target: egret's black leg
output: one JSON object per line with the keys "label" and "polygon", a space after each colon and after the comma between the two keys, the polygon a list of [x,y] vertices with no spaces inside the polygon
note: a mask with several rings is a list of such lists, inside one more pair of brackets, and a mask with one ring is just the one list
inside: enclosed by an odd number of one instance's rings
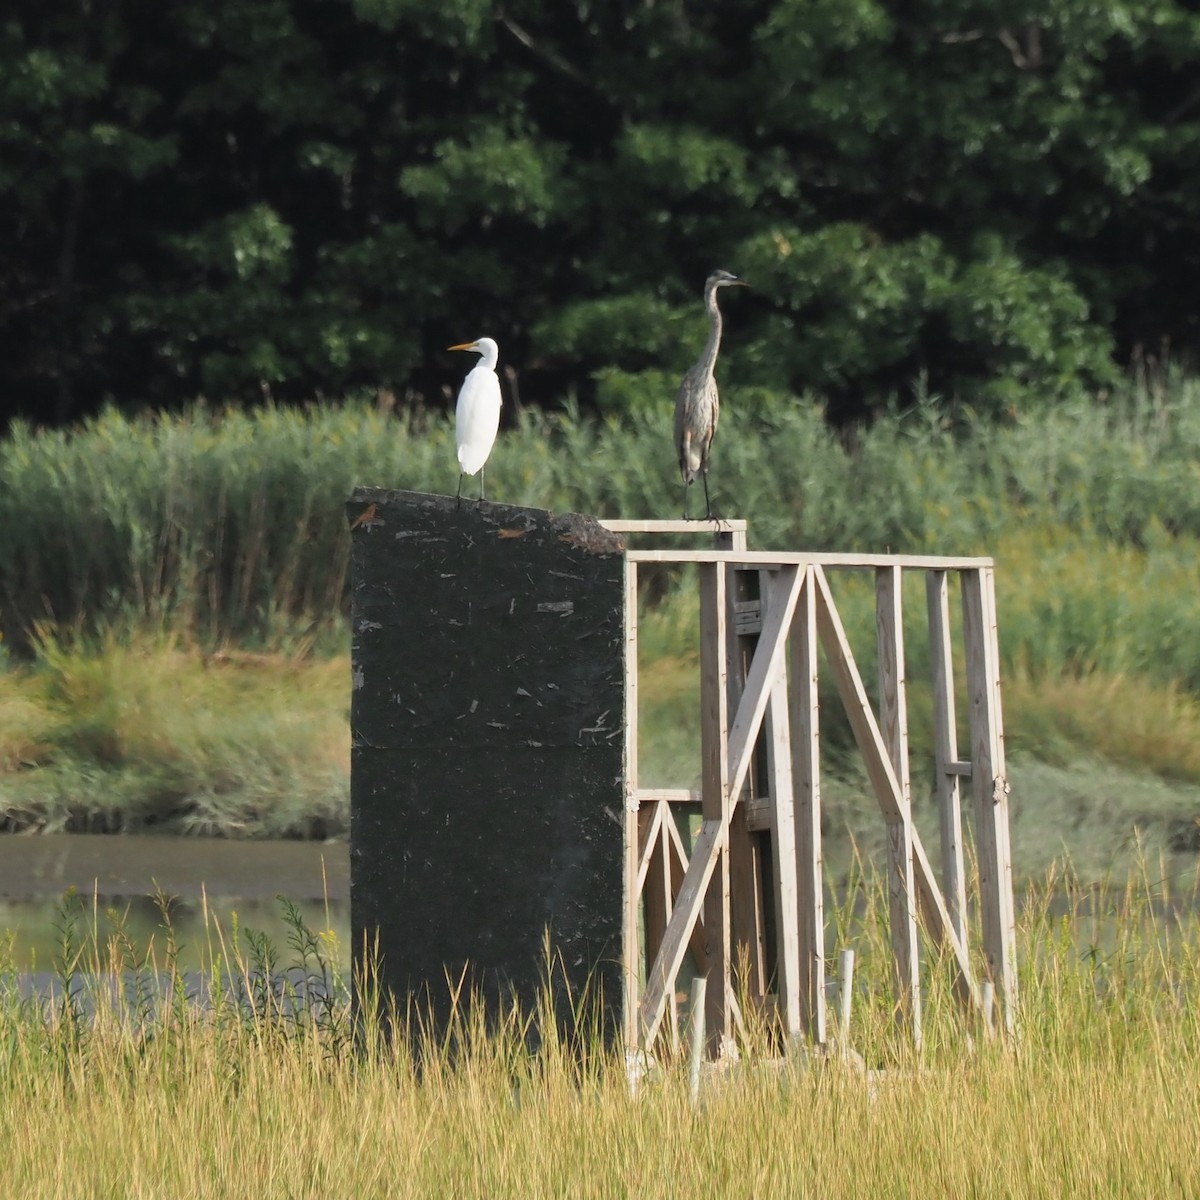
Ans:
{"label": "egret's black leg", "polygon": [[477,503],[483,501],[485,497],[484,490],[485,475],[483,466],[480,469],[480,492]]}
{"label": "egret's black leg", "polygon": [[456,492],[456,508],[461,507],[461,493],[464,475],[460,470],[457,494]]}

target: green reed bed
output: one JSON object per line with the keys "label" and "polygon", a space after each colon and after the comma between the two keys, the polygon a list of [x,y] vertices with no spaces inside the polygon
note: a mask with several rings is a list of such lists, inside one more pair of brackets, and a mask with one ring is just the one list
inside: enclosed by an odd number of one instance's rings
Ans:
{"label": "green reed bed", "polygon": [[[356,483],[446,492],[456,484],[450,412],[383,413],[363,403],[246,412],[196,407],[181,415],[126,418],[114,409],[75,429],[46,432],[18,425],[0,444],[0,587],[5,637],[20,643],[37,621],[96,627],[115,621],[166,623],[205,640],[271,636],[332,620],[343,612],[348,540],[342,504]],[[1062,559],[1081,538],[1086,556],[1107,544],[1191,559],[1200,523],[1200,382],[1180,381],[1166,390],[1040,412],[998,426],[950,416],[934,402],[840,435],[827,428],[815,403],[797,398],[771,400],[730,390],[713,462],[713,490],[723,512],[749,517],[754,545],[796,548],[987,553],[1007,534],[1032,539],[1022,553]],[[503,501],[625,517],[670,516],[683,507],[670,444],[669,404],[659,414],[634,416],[621,423],[526,411],[503,430],[488,470],[491,493]]]}
{"label": "green reed bed", "polygon": [[293,945],[280,953],[315,981],[316,1008],[289,1007],[261,976],[271,951],[244,931],[213,930],[216,958],[207,1002],[197,1003],[168,961],[131,963],[115,916],[74,915],[101,939],[98,953],[84,939],[75,953],[134,979],[127,1009],[91,1017],[59,1002],[42,1010],[0,988],[0,1145],[8,1193],[25,1197],[534,1196],[822,1195],[1155,1196],[1192,1193],[1200,1183],[1193,1138],[1200,1111],[1194,1064],[1200,1048],[1200,942],[1194,889],[1173,897],[1143,872],[1098,891],[1053,874],[1027,902],[1020,918],[1021,1001],[1016,1039],[990,1039],[959,1014],[942,970],[928,969],[924,1049],[917,1054],[897,1032],[885,947],[886,897],[877,881],[860,882],[837,908],[835,944],[855,947],[859,961],[850,1040],[865,1065],[786,1047],[754,1021],[737,1068],[704,1076],[697,1102],[690,1100],[686,1062],[658,1061],[632,1092],[623,1055],[584,1018],[565,1036],[545,1007],[485,1024],[479,1009],[461,1005],[451,1030],[386,1039],[370,1017],[353,1035],[347,995],[336,981],[337,947],[295,922]]}
{"label": "green reed bed", "polygon": [[[232,834],[321,835],[345,829],[348,786],[346,575],[350,543],[343,503],[356,483],[448,492],[455,484],[450,412],[385,413],[363,403],[243,412],[196,407],[181,415],[126,418],[114,410],[68,432],[16,428],[0,444],[0,802],[6,828],[144,828]],[[1121,839],[1150,824],[1164,847],[1188,848],[1200,780],[1200,626],[1194,608],[1200,565],[1200,383],[1184,381],[987,425],[932,402],[841,434],[829,431],[812,401],[729,392],[713,463],[713,490],[723,511],[749,516],[755,547],[984,553],[996,556],[1006,727],[1014,770],[1056,789],[1027,808],[1055,818],[1022,844],[1045,845],[1038,867],[1067,845],[1080,852],[1083,827],[1057,800],[1078,766]],[[672,515],[682,508],[665,408],[619,423],[526,412],[505,426],[489,467],[489,494],[510,502],[625,516]],[[647,783],[694,782],[696,600],[687,578],[662,573],[643,621],[643,762]],[[919,759],[931,740],[921,580],[905,603],[912,745]],[[865,677],[873,677],[873,613],[869,582],[838,578],[833,585]],[[848,728],[830,691],[823,696],[823,742],[850,809],[861,797]]]}
{"label": "green reed bed", "polygon": [[302,643],[267,654],[225,649],[207,652],[169,636],[142,634],[119,637],[111,633],[97,640],[39,638],[34,665],[13,667],[0,676],[0,824],[9,830],[113,832],[150,828],[169,833],[321,838],[344,835],[349,824],[349,664],[345,654],[315,655]]}

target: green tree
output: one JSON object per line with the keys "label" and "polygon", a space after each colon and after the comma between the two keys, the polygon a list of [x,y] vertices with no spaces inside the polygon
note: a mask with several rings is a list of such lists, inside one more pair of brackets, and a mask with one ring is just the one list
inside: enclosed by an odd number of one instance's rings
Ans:
{"label": "green tree", "polygon": [[380,387],[436,401],[457,377],[441,347],[485,332],[497,338],[522,400],[553,405],[570,391],[606,410],[671,402],[670,389],[705,335],[699,285],[715,265],[746,275],[755,287],[731,306],[721,372],[725,381],[778,393],[817,390],[843,418],[917,385],[1001,409],[1103,383],[1138,350],[1187,354],[1198,334],[1200,15],[1182,0],[1060,1],[1019,9],[990,0],[703,0],[670,4],[468,0],[221,0],[202,6],[23,0],[0,25],[0,333],[15,350],[0,367],[8,406],[63,420],[107,397],[169,405],[195,395],[301,397]]}

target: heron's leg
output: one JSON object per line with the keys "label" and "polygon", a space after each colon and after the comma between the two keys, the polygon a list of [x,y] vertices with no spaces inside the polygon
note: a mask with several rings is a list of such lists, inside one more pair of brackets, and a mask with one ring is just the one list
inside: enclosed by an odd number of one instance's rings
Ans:
{"label": "heron's leg", "polygon": [[689,520],[689,508],[690,488],[689,481],[684,477],[684,503],[683,520]]}
{"label": "heron's leg", "polygon": [[707,481],[707,469],[706,466],[702,473],[702,477],[704,486],[706,505],[706,519],[710,521],[713,520],[713,515],[711,503],[709,496]]}
{"label": "heron's leg", "polygon": [[480,469],[480,492],[477,503],[483,501],[485,497],[484,487],[485,477],[485,472],[483,466]]}
{"label": "heron's leg", "polygon": [[461,493],[464,476],[460,470],[458,485],[458,489],[456,495],[456,508],[461,506]]}

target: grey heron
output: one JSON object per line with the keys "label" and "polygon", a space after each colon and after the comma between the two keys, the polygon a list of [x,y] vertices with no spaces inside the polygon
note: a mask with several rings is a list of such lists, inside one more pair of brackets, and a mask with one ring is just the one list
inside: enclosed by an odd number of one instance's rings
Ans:
{"label": "grey heron", "polygon": [[677,397],[674,422],[675,445],[684,487],[684,518],[688,519],[689,488],[699,474],[703,481],[706,501],[706,519],[712,520],[713,516],[707,483],[709,452],[719,419],[719,397],[714,372],[722,331],[722,320],[717,301],[717,290],[726,286],[749,286],[742,280],[725,270],[716,270],[705,280],[704,303],[710,319],[710,332],[701,358],[684,374]]}

